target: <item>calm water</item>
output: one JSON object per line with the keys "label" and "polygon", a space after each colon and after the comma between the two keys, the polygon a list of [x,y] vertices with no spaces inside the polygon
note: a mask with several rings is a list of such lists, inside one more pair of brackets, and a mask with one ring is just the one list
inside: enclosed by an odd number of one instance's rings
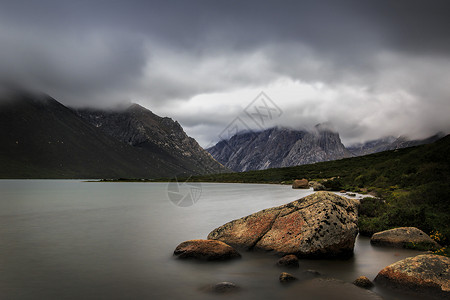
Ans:
{"label": "calm water", "polygon": [[[283,204],[310,194],[313,191],[293,190],[288,186],[240,184],[202,184],[201,196],[195,205],[182,208],[169,201],[166,183],[88,183],[71,180],[1,180],[0,185],[0,299],[210,299],[214,298],[247,299],[293,299],[301,295],[311,295],[311,287],[301,282],[287,287],[279,284],[278,279],[281,270],[275,266],[277,258],[268,254],[244,252],[241,260],[231,262],[205,263],[177,260],[172,257],[173,250],[182,241],[206,237],[211,230],[229,221],[266,208]],[[384,266],[406,257],[420,254],[414,251],[371,247],[367,238],[358,238],[353,259],[344,261],[332,260],[301,260],[300,269],[288,272],[301,277],[301,272],[308,269],[315,269],[326,277],[331,277],[350,282],[362,274],[372,279]],[[241,292],[231,295],[213,295],[204,291],[203,287],[222,281],[231,281],[242,287]],[[385,299],[413,299],[406,296],[375,288]],[[335,288],[329,287],[328,299],[338,298]]]}

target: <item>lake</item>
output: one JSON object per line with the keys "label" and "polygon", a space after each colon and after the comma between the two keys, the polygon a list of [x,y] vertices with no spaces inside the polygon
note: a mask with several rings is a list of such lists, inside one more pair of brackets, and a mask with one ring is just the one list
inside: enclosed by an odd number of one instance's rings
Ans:
{"label": "lake", "polygon": [[[229,262],[199,262],[178,260],[171,255],[178,244],[186,240],[205,238],[211,230],[229,221],[263,209],[287,203],[310,194],[313,190],[293,190],[290,186],[250,184],[226,184],[204,183],[195,187],[195,196],[190,206],[181,207],[178,196],[185,196],[190,187],[180,186],[178,193],[166,183],[90,183],[77,180],[0,180],[0,299],[210,299],[214,298],[247,299],[296,299],[303,292],[306,296],[312,294],[302,282],[283,287],[277,280],[282,270],[275,265],[278,258],[270,254],[262,253],[242,252],[242,259]],[[295,275],[309,269],[317,270],[323,276],[350,282],[363,274],[372,280],[382,268],[403,258],[420,254],[420,252],[409,250],[372,247],[368,238],[358,237],[354,257],[348,260],[301,260],[299,269],[287,271]],[[238,293],[230,295],[216,295],[205,292],[203,287],[222,281],[234,282],[242,288]],[[412,297],[376,287],[372,290],[387,299],[416,299]],[[338,298],[335,288],[329,288],[329,300]]]}

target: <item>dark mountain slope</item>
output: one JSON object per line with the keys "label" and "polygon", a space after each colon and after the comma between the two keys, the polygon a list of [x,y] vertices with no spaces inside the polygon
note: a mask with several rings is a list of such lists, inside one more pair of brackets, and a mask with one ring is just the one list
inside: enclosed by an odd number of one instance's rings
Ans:
{"label": "dark mountain slope", "polygon": [[104,110],[82,109],[77,110],[77,113],[91,124],[105,133],[117,139],[134,147],[152,152],[157,153],[173,163],[186,169],[191,170],[197,174],[216,173],[227,171],[227,169],[220,164],[193,139],[188,136],[178,122],[166,117],[160,117],[156,115],[149,110],[137,104],[134,104],[127,108],[120,110]]}
{"label": "dark mountain slope", "polygon": [[134,147],[106,134],[102,131],[88,123],[71,110],[50,97],[45,95],[39,95],[23,92],[15,92],[7,95],[3,95],[0,100],[0,125],[2,129],[0,133],[0,178],[111,178],[118,177],[151,178],[166,176],[201,174],[180,163],[169,159],[166,154],[148,149]]}

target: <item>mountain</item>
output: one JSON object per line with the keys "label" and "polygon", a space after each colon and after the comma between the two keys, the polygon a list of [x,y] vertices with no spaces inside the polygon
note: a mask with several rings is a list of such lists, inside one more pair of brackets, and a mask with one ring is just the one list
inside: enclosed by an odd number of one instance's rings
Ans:
{"label": "mountain", "polygon": [[324,125],[318,124],[313,131],[301,131],[284,128],[273,128],[258,132],[249,132],[237,134],[228,140],[221,141],[207,150],[213,157],[227,167],[235,171],[261,170],[263,169],[284,167],[300,165],[351,157],[352,155],[344,146],[341,142],[339,134],[331,130]]}
{"label": "mountain", "polygon": [[179,123],[167,117],[160,117],[156,115],[149,110],[137,104],[133,104],[125,109],[113,110],[81,109],[75,110],[78,115],[91,124],[106,134],[134,147],[156,153],[175,164],[180,166],[194,174],[218,173],[227,170],[221,165],[192,138],[187,135]]}
{"label": "mountain", "polygon": [[363,143],[355,144],[348,147],[347,148],[351,153],[357,156],[361,156],[384,151],[393,150],[415,146],[432,143],[440,139],[446,135],[443,133],[438,133],[434,135],[425,139],[411,140],[404,136],[397,137],[390,136],[375,140],[373,140]]}
{"label": "mountain", "polygon": [[[149,178],[202,174],[225,169],[211,158],[205,162],[207,166],[202,166],[203,161],[195,166],[191,166],[196,154],[189,150],[194,158],[184,160],[176,154],[172,155],[166,151],[161,151],[156,147],[138,147],[124,142],[94,126],[82,118],[78,114],[47,95],[18,91],[10,93],[3,93],[0,97],[0,125],[2,129],[0,133],[0,178],[116,178],[120,177],[137,178]],[[181,126],[174,125],[169,131],[174,135],[184,136]],[[165,142],[164,138],[161,143]]]}

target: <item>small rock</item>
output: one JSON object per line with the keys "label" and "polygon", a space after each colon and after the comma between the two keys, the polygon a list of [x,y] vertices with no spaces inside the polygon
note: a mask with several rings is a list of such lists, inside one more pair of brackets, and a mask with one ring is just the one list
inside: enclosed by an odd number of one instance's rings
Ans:
{"label": "small rock", "polygon": [[309,189],[309,183],[307,179],[302,179],[300,180],[294,180],[293,185],[292,183],[292,188],[295,189]]}
{"label": "small rock", "polygon": [[240,289],[239,288],[239,287],[233,283],[229,282],[222,282],[215,284],[212,289],[213,292],[218,293],[228,293],[235,292]]}
{"label": "small rock", "polygon": [[417,228],[413,227],[402,227],[375,233],[371,238],[371,244],[376,245],[397,247],[401,248],[410,245],[414,245],[428,248],[431,250],[440,248],[440,245],[432,239],[425,233]]}
{"label": "small rock", "polygon": [[374,284],[365,276],[359,276],[354,282],[353,280],[353,284],[359,287],[368,289],[374,286]]}
{"label": "small rock", "polygon": [[439,296],[449,300],[450,296],[450,258],[442,256],[430,254],[424,254],[413,257],[410,257],[390,265],[381,270],[375,278],[375,282],[391,287],[398,288],[423,294]]}
{"label": "small rock", "polygon": [[183,259],[192,258],[211,261],[212,260],[226,260],[235,258],[239,258],[241,256],[235,249],[223,242],[215,240],[189,240],[191,241],[186,241],[177,246],[173,254]]}
{"label": "small rock", "polygon": [[278,266],[294,268],[298,268],[299,266],[299,262],[297,256],[290,254],[291,255],[287,255],[281,258],[277,263]]}
{"label": "small rock", "polygon": [[281,273],[279,278],[280,282],[284,283],[293,281],[297,280],[297,278],[290,274],[285,272],[283,272]]}
{"label": "small rock", "polygon": [[346,190],[341,190],[340,193],[346,193]]}

